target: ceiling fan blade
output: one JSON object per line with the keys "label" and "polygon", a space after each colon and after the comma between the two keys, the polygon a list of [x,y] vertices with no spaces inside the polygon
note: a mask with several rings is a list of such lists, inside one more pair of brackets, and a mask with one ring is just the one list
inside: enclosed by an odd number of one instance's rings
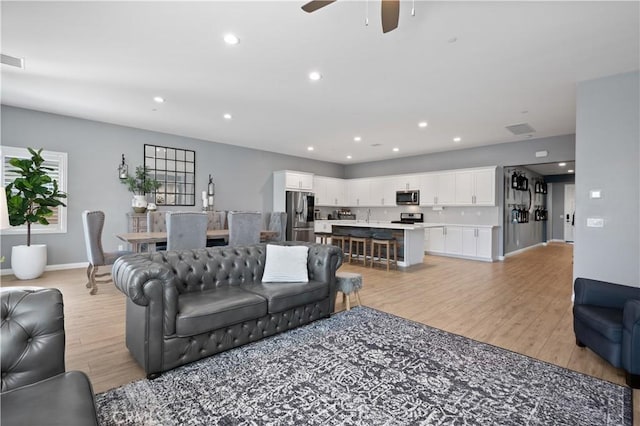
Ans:
{"label": "ceiling fan blade", "polygon": [[382,0],[381,5],[381,17],[382,23],[383,33],[387,33],[397,28],[399,19],[400,0]]}
{"label": "ceiling fan blade", "polygon": [[309,13],[313,12],[332,3],[336,1],[337,0],[313,0],[309,2],[302,6],[302,10]]}

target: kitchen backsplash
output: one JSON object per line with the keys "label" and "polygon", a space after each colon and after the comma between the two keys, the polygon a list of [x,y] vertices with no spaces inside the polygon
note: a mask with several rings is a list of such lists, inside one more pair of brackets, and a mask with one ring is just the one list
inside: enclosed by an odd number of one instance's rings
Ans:
{"label": "kitchen backsplash", "polygon": [[[410,213],[421,212],[424,214],[425,222],[436,223],[464,224],[477,225],[499,225],[499,207],[445,207],[441,210],[435,211],[430,207],[408,206],[400,207],[374,207],[370,208],[370,220],[379,221],[387,221],[398,220],[400,217],[400,213],[406,212]],[[350,208],[351,212],[355,213],[358,220],[365,220],[367,217],[368,208]],[[319,207],[322,219],[326,219],[329,214],[333,215],[334,209],[327,207]]]}

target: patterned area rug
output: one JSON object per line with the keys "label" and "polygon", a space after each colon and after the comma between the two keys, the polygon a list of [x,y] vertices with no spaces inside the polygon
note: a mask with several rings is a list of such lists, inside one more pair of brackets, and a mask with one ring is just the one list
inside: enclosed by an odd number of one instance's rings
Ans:
{"label": "patterned area rug", "polygon": [[632,407],[630,389],[498,348],[364,307],[359,307],[324,320],[166,372],[155,381],[143,380],[97,395],[96,400],[101,425],[213,425],[300,424],[323,425],[333,424],[390,425],[413,424],[438,425],[631,425]]}

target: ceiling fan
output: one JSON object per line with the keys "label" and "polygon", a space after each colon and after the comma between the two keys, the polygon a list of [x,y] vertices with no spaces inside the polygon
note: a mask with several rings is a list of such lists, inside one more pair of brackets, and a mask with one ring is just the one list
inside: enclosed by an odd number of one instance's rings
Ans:
{"label": "ceiling fan", "polygon": [[[381,16],[383,33],[389,32],[397,28],[399,19],[399,14],[400,0],[381,0]],[[336,1],[337,0],[312,0],[301,7],[304,11],[311,13]]]}

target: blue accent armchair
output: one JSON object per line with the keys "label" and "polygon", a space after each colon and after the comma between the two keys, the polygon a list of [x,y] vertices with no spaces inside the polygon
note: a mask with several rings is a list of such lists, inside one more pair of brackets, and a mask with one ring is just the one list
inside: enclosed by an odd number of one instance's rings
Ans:
{"label": "blue accent armchair", "polygon": [[575,297],[573,310],[574,318],[574,330],[576,338],[576,344],[581,347],[587,347],[606,360],[615,367],[624,369],[626,373],[626,380],[628,385],[633,388],[640,388],[640,288],[621,285],[589,279],[577,278],[574,285]]}

